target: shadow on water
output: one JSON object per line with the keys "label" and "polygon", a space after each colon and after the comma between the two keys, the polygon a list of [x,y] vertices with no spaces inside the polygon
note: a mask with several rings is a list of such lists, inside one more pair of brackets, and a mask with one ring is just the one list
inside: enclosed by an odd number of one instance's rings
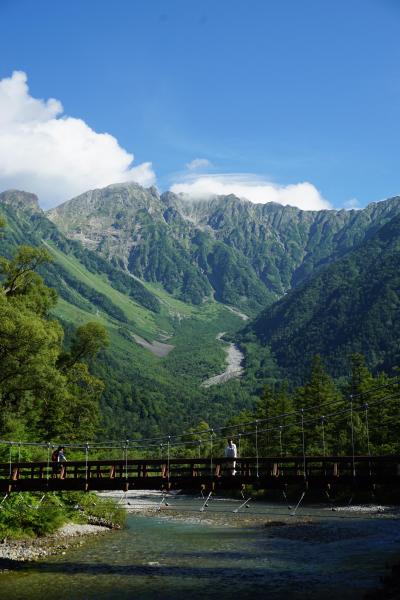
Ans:
{"label": "shadow on water", "polygon": [[81,548],[71,550],[64,556],[55,556],[32,563],[16,561],[0,561],[0,569],[11,569],[0,577],[0,599],[33,600],[40,598],[63,600],[165,600],[196,599],[230,600],[236,596],[241,599],[256,598],[306,600],[351,600],[363,598],[364,592],[378,583],[379,570],[384,564],[382,553],[388,554],[398,549],[400,521],[376,519],[340,522],[315,522],[268,525],[267,528],[230,527],[222,522],[200,524],[191,520],[172,520],[159,515],[154,517],[129,516],[127,529],[109,536],[90,541]]}
{"label": "shadow on water", "polygon": [[8,567],[16,570],[23,571],[27,573],[31,571],[38,573],[61,573],[64,575],[76,573],[80,573],[94,575],[104,574],[109,575],[140,576],[146,577],[150,575],[185,578],[186,577],[205,578],[216,577],[220,571],[226,578],[230,576],[235,579],[241,576],[245,576],[251,578],[259,577],[265,575],[265,569],[239,569],[235,567],[200,567],[168,566],[156,565],[152,566],[148,565],[133,565],[102,563],[56,563],[46,562],[28,563],[21,561],[8,561]]}

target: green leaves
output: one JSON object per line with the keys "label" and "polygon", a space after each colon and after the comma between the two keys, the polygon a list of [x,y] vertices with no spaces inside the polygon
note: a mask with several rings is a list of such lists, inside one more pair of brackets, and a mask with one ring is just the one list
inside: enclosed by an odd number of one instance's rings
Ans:
{"label": "green leaves", "polygon": [[90,374],[87,366],[83,361],[94,357],[107,343],[107,335],[105,329],[97,323],[89,323],[78,328],[72,341],[70,353],[64,352],[62,347],[64,334],[60,322],[49,318],[49,310],[55,306],[57,296],[54,291],[47,287],[35,270],[51,259],[47,249],[20,246],[12,259],[1,258],[0,271],[3,277],[0,293],[0,427],[4,433],[22,425],[32,437],[46,439],[68,436],[72,439],[92,438],[95,434],[99,418],[99,399],[103,389],[103,383]]}
{"label": "green leaves", "polygon": [[35,248],[28,246],[20,246],[15,257],[11,260],[1,259],[0,266],[0,275],[4,276],[3,289],[3,293],[7,296],[23,295],[27,293],[34,285],[38,283],[38,277],[35,272],[41,264],[52,261],[51,256],[45,248]]}

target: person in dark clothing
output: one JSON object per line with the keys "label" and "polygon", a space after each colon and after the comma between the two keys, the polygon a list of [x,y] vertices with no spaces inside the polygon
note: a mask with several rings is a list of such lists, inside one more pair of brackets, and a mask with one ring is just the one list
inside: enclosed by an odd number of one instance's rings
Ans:
{"label": "person in dark clothing", "polygon": [[65,455],[65,450],[63,446],[59,446],[52,454],[52,460],[53,464],[52,475],[55,478],[59,472],[60,474],[60,478],[64,478],[65,474],[65,466],[62,465],[59,469],[56,464],[63,463],[67,462]]}

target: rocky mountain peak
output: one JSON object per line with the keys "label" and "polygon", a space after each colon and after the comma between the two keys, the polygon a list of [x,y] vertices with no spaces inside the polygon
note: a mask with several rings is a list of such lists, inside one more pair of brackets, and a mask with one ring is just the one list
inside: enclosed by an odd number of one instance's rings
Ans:
{"label": "rocky mountain peak", "polygon": [[19,190],[11,189],[0,193],[0,204],[8,205],[17,210],[29,211],[30,212],[42,212],[39,206],[38,198],[35,194]]}

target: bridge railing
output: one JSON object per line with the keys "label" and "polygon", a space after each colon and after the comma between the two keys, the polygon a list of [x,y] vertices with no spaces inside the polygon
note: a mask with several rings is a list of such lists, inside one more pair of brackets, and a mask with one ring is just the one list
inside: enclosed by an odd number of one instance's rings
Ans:
{"label": "bridge railing", "polygon": [[0,463],[0,490],[59,489],[104,489],[119,488],[124,485],[136,488],[189,487],[211,482],[262,484],[269,486],[277,486],[287,483],[312,482],[322,484],[356,480],[360,481],[389,482],[400,481],[400,456],[331,456],[327,457],[315,456],[294,456],[288,457],[277,456],[258,458],[254,457],[226,458],[217,457],[209,458],[184,458],[156,459],[71,461],[62,463],[42,462],[16,462]]}

